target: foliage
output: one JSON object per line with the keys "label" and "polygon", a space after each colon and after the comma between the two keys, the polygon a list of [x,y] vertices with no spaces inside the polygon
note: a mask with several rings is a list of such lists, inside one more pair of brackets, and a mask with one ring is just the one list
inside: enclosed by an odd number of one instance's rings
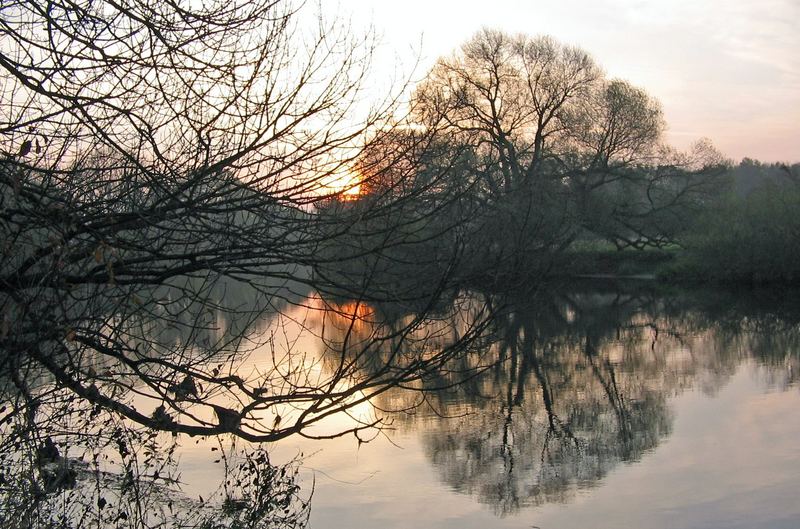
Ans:
{"label": "foliage", "polygon": [[[711,208],[701,217],[686,241],[686,254],[672,271],[673,276],[705,280],[755,283],[772,282],[797,282],[800,278],[800,181],[797,167],[773,166],[770,176],[755,180],[734,179],[734,191],[715,207]],[[750,171],[738,171],[734,176],[751,175]],[[746,160],[743,164],[745,169],[752,164]]]}
{"label": "foliage", "polygon": [[[4,442],[16,444],[16,450],[12,452],[5,447],[0,455],[3,465],[3,481],[0,487],[0,522],[7,528],[53,529],[58,528],[76,529],[110,527],[137,529],[147,527],[179,528],[198,527],[212,528],[235,527],[252,529],[262,527],[287,529],[305,527],[309,513],[308,500],[301,497],[297,476],[298,462],[281,465],[272,465],[264,448],[233,451],[225,457],[225,483],[218,491],[210,490],[206,497],[190,498],[182,491],[177,459],[178,442],[176,437],[141,428],[130,428],[111,415],[98,411],[82,419],[79,413],[71,413],[74,425],[84,432],[82,437],[60,433],[43,425],[35,436],[18,435],[21,429],[4,428]],[[36,444],[27,450],[23,447],[27,442]]]}
{"label": "foliage", "polygon": [[638,249],[628,248],[620,250],[605,242],[604,245],[574,245],[557,259],[557,267],[554,271],[554,275],[561,277],[588,276],[603,276],[626,277],[634,276],[645,277],[655,277],[664,269],[670,266],[680,251],[679,247]]}

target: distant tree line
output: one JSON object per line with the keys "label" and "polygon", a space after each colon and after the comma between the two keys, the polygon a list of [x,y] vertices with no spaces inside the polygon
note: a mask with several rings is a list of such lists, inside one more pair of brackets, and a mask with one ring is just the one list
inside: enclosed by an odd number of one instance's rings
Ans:
{"label": "distant tree line", "polygon": [[683,240],[686,251],[679,259],[672,273],[677,277],[707,281],[758,283],[778,282],[789,283],[800,283],[800,164],[789,165],[777,163],[767,164],[746,158],[730,171],[728,184],[719,199],[709,204]]}

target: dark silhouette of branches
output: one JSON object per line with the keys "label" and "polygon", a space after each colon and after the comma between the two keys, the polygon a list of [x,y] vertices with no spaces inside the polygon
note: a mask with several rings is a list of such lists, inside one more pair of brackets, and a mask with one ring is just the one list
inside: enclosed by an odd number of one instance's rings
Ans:
{"label": "dark silhouette of branches", "polygon": [[440,59],[415,92],[414,114],[419,123],[457,145],[474,153],[474,160],[464,171],[464,179],[474,183],[475,192],[487,203],[483,216],[490,223],[508,227],[506,235],[512,268],[526,261],[543,261],[542,254],[558,252],[580,237],[602,238],[622,247],[662,246],[676,241],[676,236],[690,224],[689,217],[700,209],[705,199],[719,192],[725,162],[707,141],[700,142],[688,153],[678,153],[662,145],[663,119],[659,103],[643,91],[622,80],[607,80],[587,52],[546,37],[511,36],[494,30],[482,30],[451,56]]}
{"label": "dark silhouette of branches", "polygon": [[[485,326],[485,313],[444,342],[421,331],[445,300],[452,300],[456,253],[428,259],[423,273],[412,274],[402,261],[451,229],[434,222],[452,199],[445,195],[418,207],[446,170],[429,171],[428,181],[402,194],[357,207],[341,207],[341,195],[332,184],[397,135],[394,95],[366,109],[361,102],[372,51],[371,35],[361,38],[339,24],[312,17],[284,1],[215,1],[201,3],[58,0],[49,3],[12,1],[0,7],[0,100],[0,318],[0,376],[3,382],[4,448],[28,447],[27,455],[107,438],[102,425],[110,419],[131,428],[193,436],[230,435],[253,442],[274,441],[293,435],[327,437],[382,427],[380,416],[330,433],[316,433],[311,427],[394,386],[411,384],[465,349]],[[382,327],[360,346],[359,359],[371,354],[378,344],[393,343],[381,369],[366,373],[348,357],[352,348],[347,339],[337,346],[341,361],[326,364],[279,333],[290,327],[305,327],[300,312],[331,310],[313,291],[362,300],[391,300],[412,305],[414,316],[394,328]],[[23,479],[49,492],[45,466],[14,461]],[[388,163],[412,175],[419,155]],[[81,414],[95,418],[76,429]],[[432,143],[420,133],[418,145]]]}

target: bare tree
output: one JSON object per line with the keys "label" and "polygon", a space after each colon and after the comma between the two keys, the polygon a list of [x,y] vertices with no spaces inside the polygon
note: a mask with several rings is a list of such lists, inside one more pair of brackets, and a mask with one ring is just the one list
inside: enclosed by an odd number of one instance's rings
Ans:
{"label": "bare tree", "polygon": [[[420,331],[450,285],[451,266],[442,266],[414,296],[415,315],[398,328],[383,328],[358,348],[360,356],[369,355],[376,343],[393,344],[382,368],[366,376],[347,356],[353,351],[347,338],[338,346],[342,358],[322,370],[312,354],[275,343],[275,325],[293,325],[285,316],[296,304],[325,312],[332,307],[310,291],[345,293],[361,304],[387,272],[368,267],[365,282],[339,284],[319,275],[395,245],[393,226],[380,226],[376,244],[344,259],[330,246],[345,245],[365,212],[358,209],[325,216],[315,205],[333,194],[330,184],[361,158],[361,152],[391,132],[393,104],[390,98],[371,110],[359,106],[372,46],[369,36],[360,40],[345,28],[306,15],[284,2],[270,0],[193,2],[59,0],[50,2],[6,1],[0,9],[0,150],[0,301],[0,372],[3,382],[2,449],[31,474],[19,478],[35,511],[39,491],[48,490],[45,468],[38,453],[89,445],[97,452],[117,443],[118,431],[161,431],[198,436],[228,434],[254,442],[278,440],[290,435],[317,435],[308,427],[400,384],[409,384],[465,348],[484,324],[477,320],[445,344]],[[371,205],[366,217],[403,218],[398,199]],[[324,436],[381,427],[383,419],[376,417]],[[260,362],[245,373],[238,369],[254,351]],[[395,289],[382,289],[383,298],[404,299]]]}
{"label": "bare tree", "polygon": [[546,154],[547,145],[567,127],[574,104],[586,94],[599,76],[599,71],[589,56],[581,50],[561,45],[548,38],[511,37],[496,31],[484,30],[464,45],[461,52],[438,62],[425,82],[417,91],[420,116],[424,123],[434,123],[474,143],[484,157],[484,163],[479,172],[491,194],[507,193],[533,179]]}
{"label": "bare tree", "polygon": [[559,249],[583,232],[593,233],[621,245],[660,245],[674,239],[676,228],[665,221],[684,217],[688,209],[695,208],[718,182],[722,157],[705,143],[688,155],[677,155],[661,145],[664,126],[660,105],[643,91],[621,80],[607,80],[590,56],[582,50],[556,42],[548,37],[510,36],[495,30],[482,30],[453,55],[439,60],[415,94],[415,113],[420,123],[454,142],[469,146],[477,156],[469,176],[505,225],[520,224],[512,233],[535,233],[516,241],[517,247],[536,246]]}

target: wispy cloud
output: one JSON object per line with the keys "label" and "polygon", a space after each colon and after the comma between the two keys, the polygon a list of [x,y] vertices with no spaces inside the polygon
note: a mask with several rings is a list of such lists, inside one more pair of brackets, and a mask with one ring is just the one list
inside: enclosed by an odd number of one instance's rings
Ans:
{"label": "wispy cloud", "polygon": [[513,33],[547,34],[585,48],[604,66],[610,76],[627,78],[660,99],[677,142],[690,137],[709,136],[732,158],[747,156],[800,161],[800,73],[800,0],[491,0],[379,2],[363,0],[341,0],[339,12],[369,13],[377,30],[385,34],[385,46],[407,51],[424,35],[421,51],[423,71],[438,56],[451,52],[479,28],[489,26]]}

